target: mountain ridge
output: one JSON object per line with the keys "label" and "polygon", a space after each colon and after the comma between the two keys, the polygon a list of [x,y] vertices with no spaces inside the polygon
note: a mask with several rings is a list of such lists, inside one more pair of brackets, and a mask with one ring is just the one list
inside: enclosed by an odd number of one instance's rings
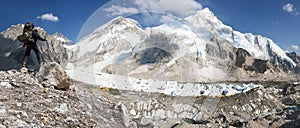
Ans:
{"label": "mountain ridge", "polygon": [[229,26],[225,25],[207,8],[199,11],[195,14],[184,18],[180,21],[169,22],[155,27],[141,28],[138,21],[128,18],[118,17],[101,26],[89,35],[85,37],[77,43],[79,48],[79,59],[74,64],[79,67],[95,67],[93,72],[114,74],[147,79],[150,75],[153,79],[179,81],[191,82],[244,81],[277,80],[277,77],[291,79],[295,80],[292,75],[295,71],[297,67],[296,63],[277,45],[270,39],[262,36],[249,33],[244,34],[234,30]]}

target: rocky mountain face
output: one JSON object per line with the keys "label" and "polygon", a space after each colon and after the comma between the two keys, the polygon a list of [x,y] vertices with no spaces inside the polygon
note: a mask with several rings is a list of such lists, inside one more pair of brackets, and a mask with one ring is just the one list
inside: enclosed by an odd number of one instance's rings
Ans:
{"label": "rocky mountain face", "polygon": [[287,52],[287,54],[286,52],[287,56],[289,56],[295,63],[299,64],[300,62],[300,56],[295,52]]}
{"label": "rocky mountain face", "polygon": [[299,55],[295,52],[288,52],[286,53],[288,57],[289,56],[297,65],[295,69],[295,73],[299,73],[300,71],[300,55]]}
{"label": "rocky mountain face", "polygon": [[[23,30],[23,25],[21,24],[17,24],[19,25],[14,25],[2,32],[1,31],[0,38],[0,42],[1,46],[0,51],[0,68],[1,70],[16,69],[20,69],[22,60],[25,53],[25,49],[21,47],[24,43],[18,42],[16,38],[21,34]],[[67,54],[72,53],[66,48],[65,48],[62,41],[57,39],[56,36],[52,36],[48,34],[45,30],[41,28],[37,28],[41,37],[47,36],[47,42],[44,42],[38,41],[37,44],[40,49],[43,62],[56,62],[62,65],[63,65],[67,62],[70,55]],[[36,61],[35,53],[32,52],[31,55],[28,60],[28,66],[31,68],[36,68],[37,64],[37,59]],[[65,42],[68,43],[70,42]]]}

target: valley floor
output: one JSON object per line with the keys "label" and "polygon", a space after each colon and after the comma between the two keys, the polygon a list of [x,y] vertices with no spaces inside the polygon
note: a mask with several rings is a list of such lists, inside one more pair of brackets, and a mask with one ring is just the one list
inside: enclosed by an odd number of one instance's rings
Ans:
{"label": "valley floor", "polygon": [[13,70],[9,71],[0,71],[0,128],[11,127],[99,127],[103,128],[124,127],[171,127],[175,128],[222,127],[247,127],[245,128],[283,127],[287,128],[300,127],[300,87],[297,83],[293,84],[276,84],[271,83],[244,93],[226,97],[187,96],[171,96],[159,93],[151,93],[121,90],[103,87],[92,86],[79,82],[74,82],[74,89],[65,91],[55,89],[46,82],[40,82],[31,74]]}

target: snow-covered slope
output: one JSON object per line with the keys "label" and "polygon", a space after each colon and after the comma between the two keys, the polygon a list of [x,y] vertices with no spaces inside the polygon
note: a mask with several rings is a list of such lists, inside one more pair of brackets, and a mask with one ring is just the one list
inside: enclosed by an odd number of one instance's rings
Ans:
{"label": "snow-covered slope", "polygon": [[234,30],[229,26],[225,25],[207,8],[206,8],[193,15],[186,18],[185,18],[188,22],[192,24],[193,28],[199,31],[204,29],[208,31],[211,35],[219,37],[227,41],[233,46],[237,48],[242,48],[246,50],[256,59],[269,60],[274,64],[278,65],[279,62],[276,62],[275,59],[277,57],[281,58],[280,59],[285,61],[291,65],[291,66],[287,68],[292,68],[296,66],[296,64],[287,56],[283,50],[270,39],[266,37],[264,37],[260,35],[254,35],[251,33],[245,33],[245,34]]}
{"label": "snow-covered slope", "polygon": [[125,43],[127,42],[131,44],[136,44],[144,33],[137,22],[133,20],[124,18],[122,17],[118,17],[114,19],[95,30],[95,31],[86,37],[82,39],[78,42],[78,46],[80,47],[79,54],[78,56],[80,57],[90,52],[94,52],[97,48],[99,53],[100,52],[99,50],[104,47],[111,45],[113,45],[108,42],[117,42],[121,43],[119,44],[114,45],[117,46],[125,45],[118,41],[126,41],[122,43]]}

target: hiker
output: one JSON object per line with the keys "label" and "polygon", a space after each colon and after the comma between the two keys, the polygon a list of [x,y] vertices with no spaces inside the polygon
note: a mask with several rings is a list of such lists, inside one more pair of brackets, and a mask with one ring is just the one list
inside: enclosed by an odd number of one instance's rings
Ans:
{"label": "hiker", "polygon": [[31,50],[33,50],[35,53],[40,67],[41,63],[41,59],[40,52],[38,48],[36,42],[38,41],[36,40],[46,41],[46,37],[44,38],[40,37],[40,35],[39,35],[37,30],[35,29],[34,31],[34,24],[31,22],[27,22],[24,27],[23,31],[23,35],[26,34],[28,35],[28,39],[24,40],[23,43],[24,43],[23,48],[27,47],[26,48],[26,50],[22,63],[22,67],[26,67],[27,60],[30,55]]}

